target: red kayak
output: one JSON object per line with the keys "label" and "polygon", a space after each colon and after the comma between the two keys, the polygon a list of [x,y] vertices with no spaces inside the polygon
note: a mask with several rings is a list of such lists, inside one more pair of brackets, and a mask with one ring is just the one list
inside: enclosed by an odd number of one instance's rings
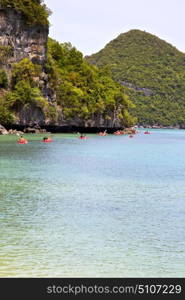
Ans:
{"label": "red kayak", "polygon": [[27,144],[28,142],[28,141],[24,139],[25,140],[22,140],[18,141],[18,144]]}
{"label": "red kayak", "polygon": [[88,137],[79,137],[79,139],[84,140],[88,139]]}
{"label": "red kayak", "polygon": [[19,143],[19,141],[16,143],[24,145],[29,143],[27,142],[29,141],[20,141]]}
{"label": "red kayak", "polygon": [[150,132],[146,131],[145,130],[144,134],[152,134]]}
{"label": "red kayak", "polygon": [[54,141],[51,139],[47,139],[42,141],[45,143],[49,143]]}

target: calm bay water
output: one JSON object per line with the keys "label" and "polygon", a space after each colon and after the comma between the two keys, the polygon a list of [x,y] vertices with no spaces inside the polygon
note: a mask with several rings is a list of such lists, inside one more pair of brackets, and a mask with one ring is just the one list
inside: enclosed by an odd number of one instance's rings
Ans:
{"label": "calm bay water", "polygon": [[0,137],[0,267],[0,277],[184,277],[185,273],[185,136],[184,130],[153,130],[151,135],[144,135],[142,131],[133,140],[127,137],[110,135],[106,137],[101,137],[93,135],[87,140],[79,140],[76,136],[55,135],[53,144],[45,144],[39,141],[40,137],[33,139],[30,135],[30,143],[26,145],[17,145],[15,137]]}

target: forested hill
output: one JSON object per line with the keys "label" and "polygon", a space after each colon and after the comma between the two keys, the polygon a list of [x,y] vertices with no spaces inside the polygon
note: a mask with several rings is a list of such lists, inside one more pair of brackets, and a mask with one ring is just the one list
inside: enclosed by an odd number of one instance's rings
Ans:
{"label": "forested hill", "polygon": [[128,88],[128,92],[136,105],[134,113],[138,118],[140,124],[159,124],[167,126],[170,125],[185,125],[185,54],[179,51],[171,45],[155,36],[144,31],[136,30],[132,30],[122,34],[105,46],[103,50],[86,58],[87,61],[98,66],[109,66],[111,70],[113,78]]}

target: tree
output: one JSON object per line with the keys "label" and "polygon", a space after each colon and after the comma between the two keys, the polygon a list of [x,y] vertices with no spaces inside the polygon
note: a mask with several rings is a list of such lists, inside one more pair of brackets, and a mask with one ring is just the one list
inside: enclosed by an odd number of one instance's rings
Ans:
{"label": "tree", "polygon": [[12,87],[14,88],[16,84],[23,80],[29,82],[29,83],[31,86],[35,86],[35,83],[34,78],[39,77],[41,72],[41,66],[36,64],[34,64],[28,59],[30,58],[26,58],[20,61],[20,62],[13,65],[12,74]]}

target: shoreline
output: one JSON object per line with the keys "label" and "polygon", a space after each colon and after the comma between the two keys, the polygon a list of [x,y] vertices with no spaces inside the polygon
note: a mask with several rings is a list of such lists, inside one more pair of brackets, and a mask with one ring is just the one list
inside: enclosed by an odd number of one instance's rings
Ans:
{"label": "shoreline", "polygon": [[[39,125],[41,126],[35,125],[36,126],[22,125],[12,124],[10,125],[4,125],[5,130],[9,131],[10,130],[21,132],[25,134],[32,133],[41,133],[45,134],[50,133],[65,133],[72,134],[77,133],[92,134],[96,134],[100,132],[107,131],[108,134],[112,134],[117,131],[127,129],[129,128],[117,127],[93,127],[73,126],[69,126],[49,125]],[[137,125],[132,127],[133,128],[141,130],[150,129],[173,129],[173,130],[177,129],[181,130],[185,128],[178,126],[149,126],[150,125],[144,126]]]}

